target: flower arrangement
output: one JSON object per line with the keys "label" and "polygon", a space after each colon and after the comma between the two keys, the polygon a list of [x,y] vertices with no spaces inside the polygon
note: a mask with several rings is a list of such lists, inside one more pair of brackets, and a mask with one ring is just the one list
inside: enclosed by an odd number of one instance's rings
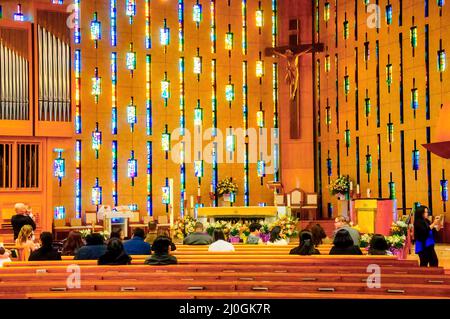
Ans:
{"label": "flower arrangement", "polygon": [[172,228],[172,232],[175,239],[179,239],[181,240],[185,238],[188,234],[193,233],[195,229],[196,219],[190,216],[185,216],[185,217],[178,219],[174,224]]}
{"label": "flower arrangement", "polygon": [[[81,235],[83,239],[86,239],[87,236],[92,233],[91,229],[84,229],[80,230]],[[109,239],[110,235],[111,234],[107,231],[102,231],[98,233],[103,237],[103,238],[105,241]]]}
{"label": "flower arrangement", "polygon": [[239,237],[240,235],[240,230],[242,226],[242,224],[240,223],[236,223],[230,227],[229,232],[229,236],[232,237]]}
{"label": "flower arrangement", "polygon": [[281,231],[280,236],[283,238],[288,238],[297,237],[299,233],[298,232],[297,227],[298,223],[298,219],[291,216],[283,216],[272,224],[270,225],[270,229],[271,229],[276,226],[277,226],[281,227]]}
{"label": "flower arrangement", "polygon": [[225,194],[229,194],[234,193],[235,195],[238,191],[238,187],[237,184],[232,181],[232,178],[226,177],[225,179],[219,182],[217,186],[217,190],[218,196],[222,196]]}
{"label": "flower arrangement", "polygon": [[384,237],[386,238],[386,240],[390,246],[390,250],[396,250],[401,249],[404,247],[406,240],[406,236],[402,235],[398,235],[397,234],[393,235]]}
{"label": "flower arrangement", "polygon": [[360,239],[360,247],[363,248],[368,248],[371,240],[372,240],[373,234],[363,234]]}
{"label": "flower arrangement", "polygon": [[408,226],[405,221],[401,220],[392,223],[391,230],[391,234],[394,235],[405,236],[407,235],[408,227]]}
{"label": "flower arrangement", "polygon": [[350,184],[349,180],[347,176],[339,176],[339,177],[330,183],[328,187],[332,195],[342,194],[346,194],[349,192]]}

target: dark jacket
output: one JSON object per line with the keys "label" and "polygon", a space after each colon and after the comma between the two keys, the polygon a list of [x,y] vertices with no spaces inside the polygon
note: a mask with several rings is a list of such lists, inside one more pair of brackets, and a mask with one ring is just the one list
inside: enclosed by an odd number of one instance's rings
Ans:
{"label": "dark jacket", "polygon": [[202,233],[196,232],[190,234],[184,239],[183,244],[188,245],[207,245],[211,244],[213,240],[211,236],[210,236],[206,233]]}
{"label": "dark jacket", "polygon": [[91,245],[87,246],[84,246],[79,249],[76,253],[74,259],[77,260],[98,260],[106,251],[106,246],[104,245]]}
{"label": "dark jacket", "polygon": [[330,251],[329,255],[362,255],[362,252],[360,248],[356,246],[345,247],[347,248],[333,246]]}
{"label": "dark jacket", "polygon": [[24,225],[31,225],[34,231],[36,229],[36,225],[34,220],[30,217],[26,215],[13,215],[11,219],[11,223],[13,228],[14,234],[14,240],[16,240],[21,229]]}
{"label": "dark jacket", "polygon": [[[430,226],[431,222],[427,219],[418,219],[414,221],[414,239],[417,241],[425,242],[429,236],[430,234]],[[435,230],[433,227],[433,235],[435,235]]]}
{"label": "dark jacket", "polygon": [[99,257],[98,261],[98,265],[127,265],[131,263],[132,258],[128,255],[124,251],[119,254],[113,253],[109,251],[106,251],[103,255]]}
{"label": "dark jacket", "polygon": [[42,261],[57,260],[61,260],[61,254],[55,249],[51,247],[42,247],[38,249],[32,252],[31,252],[30,256],[28,260],[31,261]]}
{"label": "dark jacket", "polygon": [[151,245],[148,243],[143,240],[145,239],[136,236],[131,239],[127,241],[125,241],[123,245],[125,250],[127,254],[132,255],[147,255],[151,254]]}
{"label": "dark jacket", "polygon": [[164,265],[177,264],[177,258],[174,256],[167,254],[153,254],[146,259],[144,263],[150,265]]}

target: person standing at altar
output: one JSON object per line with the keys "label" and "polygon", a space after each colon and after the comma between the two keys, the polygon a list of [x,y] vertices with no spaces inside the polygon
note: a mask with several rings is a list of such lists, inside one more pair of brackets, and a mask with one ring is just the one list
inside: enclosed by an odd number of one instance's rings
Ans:
{"label": "person standing at altar", "polygon": [[339,216],[335,218],[335,230],[333,238],[334,237],[335,237],[338,231],[343,229],[347,231],[350,235],[353,241],[354,245],[355,246],[359,247],[360,243],[360,235],[359,231],[354,228],[350,227],[350,222],[348,218],[344,216]]}
{"label": "person standing at altar", "polygon": [[426,206],[420,206],[415,209],[414,218],[414,230],[415,248],[415,252],[419,255],[420,263],[420,267],[438,267],[438,259],[437,255],[435,251],[435,241],[434,237],[441,224],[440,218],[438,215],[432,223],[430,221],[428,218],[429,211]]}
{"label": "person standing at altar", "polygon": [[204,227],[202,223],[198,221],[195,225],[195,231],[187,236],[184,240],[183,243],[185,245],[208,245],[212,243],[213,241],[212,237],[208,235],[208,234],[204,232]]}
{"label": "person standing at altar", "polygon": [[258,223],[251,223],[249,227],[250,234],[248,235],[246,243],[249,244],[263,244],[263,242],[260,236],[260,231],[261,225]]}
{"label": "person standing at altar", "polygon": [[11,224],[13,229],[14,237],[15,241],[18,237],[19,233],[24,225],[31,225],[33,232],[36,228],[36,226],[33,215],[31,214],[31,210],[28,209],[28,206],[22,203],[16,203],[14,207],[15,209],[16,215],[12,216],[11,220]]}

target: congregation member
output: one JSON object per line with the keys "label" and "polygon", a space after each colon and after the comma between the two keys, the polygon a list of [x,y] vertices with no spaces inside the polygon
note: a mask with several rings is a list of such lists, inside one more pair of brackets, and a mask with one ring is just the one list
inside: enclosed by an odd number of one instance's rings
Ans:
{"label": "congregation member", "polygon": [[314,246],[313,239],[313,235],[310,231],[306,230],[304,230],[300,232],[299,237],[299,246],[292,249],[291,248],[290,254],[295,255],[318,255],[321,253]]}
{"label": "congregation member", "polygon": [[361,249],[357,246],[355,246],[352,237],[347,229],[342,228],[337,231],[334,238],[333,245],[330,251],[329,255],[362,255]]}
{"label": "congregation member", "polygon": [[204,227],[202,223],[198,221],[195,225],[195,229],[193,233],[189,234],[183,241],[184,246],[185,245],[208,245],[212,243],[213,239],[208,234],[204,232]]}
{"label": "congregation member", "polygon": [[433,222],[430,222],[429,217],[429,211],[428,207],[424,206],[420,206],[415,209],[414,218],[414,230],[415,248],[415,252],[419,255],[420,263],[420,267],[438,267],[439,262],[437,255],[435,251],[435,236],[441,225],[441,221],[439,216],[436,217]]}
{"label": "congregation member", "polygon": [[99,257],[98,261],[98,265],[127,265],[131,264],[132,259],[126,252],[123,244],[121,240],[117,238],[111,238],[108,242],[105,253]]}
{"label": "congregation member", "polygon": [[77,260],[98,260],[100,256],[101,256],[105,253],[106,249],[104,242],[103,236],[98,233],[94,233],[86,235],[86,245],[80,248],[76,253],[74,259]]}
{"label": "congregation member", "polygon": [[10,256],[10,252],[5,249],[4,247],[0,246],[0,268],[4,266],[2,265],[6,262],[11,262]]}
{"label": "congregation member", "polygon": [[151,245],[148,243],[144,241],[145,233],[143,229],[139,228],[135,228],[133,231],[133,235],[131,239],[127,241],[123,244],[125,250],[127,254],[132,255],[147,255],[151,254]]}
{"label": "congregation member", "polygon": [[157,236],[157,223],[154,221],[150,221],[148,224],[148,232],[145,239],[145,242],[150,243],[148,244],[152,245]]}
{"label": "congregation member", "polygon": [[246,243],[249,244],[263,244],[263,242],[260,236],[260,231],[261,225],[258,223],[251,223],[249,227],[250,234],[248,235]]}
{"label": "congregation member", "polygon": [[147,257],[144,263],[150,265],[164,265],[177,264],[177,257],[170,255],[171,249],[171,238],[164,236],[158,236],[153,243],[152,248],[153,253],[151,256]]}
{"label": "congregation member", "polygon": [[28,206],[22,203],[18,203],[14,206],[16,214],[16,215],[12,216],[11,220],[11,224],[13,229],[14,236],[14,240],[16,240],[23,226],[27,225],[31,225],[33,232],[36,228],[36,226],[33,215],[32,215],[31,211]]}
{"label": "congregation member", "polygon": [[39,245],[34,242],[35,239],[33,229],[31,225],[24,225],[20,231],[17,238],[15,242],[15,245],[20,248],[21,248],[20,259],[22,261],[27,261],[31,253],[38,248],[39,248]]}
{"label": "congregation member", "polygon": [[213,238],[214,242],[209,246],[208,251],[213,252],[222,252],[235,251],[235,249],[233,245],[225,240],[225,236],[222,230],[220,229],[215,229],[213,233]]}
{"label": "congregation member", "polygon": [[83,241],[81,233],[78,231],[71,231],[65,241],[64,241],[62,250],[61,254],[64,256],[75,256],[75,255],[81,247],[83,247],[85,243]]}
{"label": "congregation member", "polygon": [[42,232],[40,236],[41,246],[41,247],[33,251],[30,256],[28,260],[31,261],[38,261],[57,260],[61,260],[61,253],[58,252],[53,246],[53,237],[52,233],[48,232]]}
{"label": "congregation member", "polygon": [[285,239],[281,237],[281,227],[279,226],[275,226],[271,231],[270,238],[268,242],[267,241],[267,245],[288,245],[288,243]]}
{"label": "congregation member", "polygon": [[371,255],[392,255],[392,254],[389,250],[388,252],[389,246],[384,236],[380,234],[375,234],[371,239],[370,243],[369,244],[368,254]]}
{"label": "congregation member", "polygon": [[115,228],[117,229],[113,229],[110,235],[110,239],[115,238],[120,239],[122,242],[125,238],[125,237],[122,229],[120,228]]}
{"label": "congregation member", "polygon": [[175,251],[177,248],[175,244],[173,242],[171,237],[170,236],[169,230],[168,230],[164,228],[159,228],[161,229],[158,229],[156,238],[155,239],[161,236],[169,238],[170,242],[170,247],[171,251]]}
{"label": "congregation member", "polygon": [[324,230],[321,225],[316,223],[313,223],[309,225],[307,229],[311,232],[312,236],[312,241],[315,246],[318,246],[324,244],[331,244],[332,240],[328,237],[327,236]]}
{"label": "congregation member", "polygon": [[343,229],[347,230],[351,237],[355,246],[359,247],[360,243],[360,235],[359,231],[354,228],[353,229],[350,225],[350,221],[347,217],[343,216],[339,216],[335,218],[335,229],[334,236],[339,230]]}

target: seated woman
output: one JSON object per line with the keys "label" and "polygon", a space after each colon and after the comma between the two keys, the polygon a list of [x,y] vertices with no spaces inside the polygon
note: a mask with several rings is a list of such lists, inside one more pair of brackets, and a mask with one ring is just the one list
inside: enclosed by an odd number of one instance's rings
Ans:
{"label": "seated woman", "polygon": [[170,242],[170,245],[171,251],[175,251],[177,249],[175,244],[173,243],[172,238],[171,238],[168,230],[164,228],[160,228],[162,229],[158,229],[156,238],[155,239],[161,236],[169,238]]}
{"label": "seated woman", "polygon": [[329,254],[332,255],[362,255],[362,252],[358,246],[355,246],[352,238],[349,232],[345,229],[340,229],[336,232],[335,236],[332,249],[331,249]]}
{"label": "seated woman", "polygon": [[15,242],[15,245],[22,249],[22,251],[20,255],[20,260],[23,261],[28,261],[29,258],[31,253],[35,250],[39,248],[39,245],[34,243],[34,234],[33,229],[31,225],[24,225],[21,229],[19,233],[18,237]]}
{"label": "seated woman", "polygon": [[213,252],[218,252],[235,251],[235,249],[233,245],[225,240],[225,236],[222,230],[220,229],[215,229],[213,233],[213,243],[209,245],[208,251]]}
{"label": "seated woman", "polygon": [[370,255],[392,255],[392,253],[388,250],[389,246],[384,236],[379,234],[374,234],[369,244],[369,248],[368,253]]}
{"label": "seated woman", "polygon": [[274,226],[271,232],[269,242],[268,240],[267,245],[288,245],[288,242],[284,239],[281,236],[281,227],[279,226]]}
{"label": "seated woman", "polygon": [[57,260],[61,260],[61,255],[58,251],[58,250],[53,247],[53,237],[52,233],[48,232],[42,232],[40,236],[41,246],[41,247],[35,250],[30,254],[29,261],[38,261]]}
{"label": "seated woman", "polygon": [[84,244],[81,233],[78,231],[71,231],[68,236],[63,245],[62,252],[61,254],[64,256],[74,256],[80,248],[84,246]]}
{"label": "seated woman", "polygon": [[122,240],[122,242],[125,238],[123,232],[124,231],[120,228],[117,228],[113,230],[112,231],[110,235],[110,239],[112,238],[116,238]]}
{"label": "seated woman", "polygon": [[312,240],[314,245],[317,246],[324,244],[332,244],[332,239],[328,238],[324,230],[321,226],[322,225],[315,223],[314,225],[313,223],[308,226],[308,230],[312,233]]}
{"label": "seated woman", "polygon": [[165,236],[158,236],[153,243],[152,248],[153,254],[146,259],[144,263],[150,265],[164,265],[177,264],[177,257],[170,255],[171,247],[171,239]]}
{"label": "seated woman", "polygon": [[290,254],[303,255],[316,255],[320,254],[319,250],[318,250],[314,247],[313,240],[313,235],[310,231],[304,230],[300,232],[299,237],[299,246],[294,248],[290,251]]}
{"label": "seated woman", "polygon": [[103,255],[99,257],[98,261],[98,265],[126,265],[131,264],[132,259],[125,251],[122,243],[120,239],[116,238],[111,238],[108,242],[107,246],[106,251]]}

